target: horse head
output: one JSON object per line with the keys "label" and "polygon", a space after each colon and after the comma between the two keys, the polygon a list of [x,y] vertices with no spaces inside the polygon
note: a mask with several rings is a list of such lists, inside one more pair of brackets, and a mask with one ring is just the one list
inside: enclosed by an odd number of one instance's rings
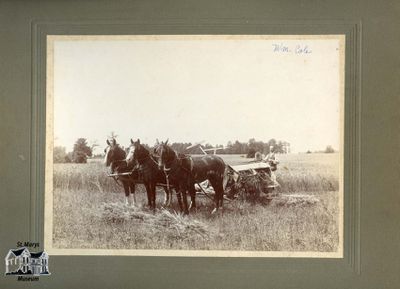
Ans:
{"label": "horse head", "polygon": [[158,160],[159,169],[161,170],[168,171],[171,169],[172,162],[176,159],[176,153],[168,144],[168,138],[167,141],[159,143],[157,147],[156,151],[159,157]]}
{"label": "horse head", "polygon": [[150,156],[150,154],[148,150],[140,143],[140,139],[137,139],[137,141],[133,141],[131,138],[131,144],[129,148],[128,154],[126,159],[128,166],[136,162],[140,164],[146,159]]}
{"label": "horse head", "polygon": [[104,162],[104,163],[107,167],[111,165],[113,162],[118,161],[125,159],[125,152],[119,145],[114,138],[110,140],[106,139],[107,146],[104,150],[105,155]]}
{"label": "horse head", "polygon": [[131,144],[130,145],[128,148],[128,150],[126,158],[127,165],[130,166],[134,163],[134,159],[135,145],[135,141],[134,143],[133,139],[130,139]]}

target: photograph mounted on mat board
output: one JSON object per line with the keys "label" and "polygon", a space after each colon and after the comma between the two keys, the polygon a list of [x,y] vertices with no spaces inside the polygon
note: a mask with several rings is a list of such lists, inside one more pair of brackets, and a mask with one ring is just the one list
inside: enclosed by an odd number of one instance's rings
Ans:
{"label": "photograph mounted on mat board", "polygon": [[45,211],[45,250],[52,255],[228,256],[261,257],[312,257],[343,258],[343,242],[344,43],[345,35],[241,35],[85,36],[49,35],[47,40],[46,146]]}

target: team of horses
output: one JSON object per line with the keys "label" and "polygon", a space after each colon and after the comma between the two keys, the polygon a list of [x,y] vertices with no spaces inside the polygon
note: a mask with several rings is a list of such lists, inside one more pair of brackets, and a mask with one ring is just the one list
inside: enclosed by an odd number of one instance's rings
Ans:
{"label": "team of horses", "polygon": [[[133,141],[132,138],[127,153],[114,139],[106,141],[107,145],[105,149],[105,165],[111,169],[111,173],[117,175],[118,180],[122,183],[125,193],[127,205],[135,205],[136,201],[135,196],[135,187],[138,182],[143,183],[146,189],[149,209],[156,210],[156,186],[162,185],[165,191],[164,206],[170,205],[172,194],[172,189],[176,191],[178,202],[181,212],[188,215],[190,210],[196,208],[196,195],[195,184],[208,180],[215,192],[214,199],[215,206],[211,213],[217,212],[223,205],[223,198],[224,192],[223,185],[226,166],[222,158],[215,155],[192,156],[176,152],[168,144],[168,140],[164,142],[157,142],[152,150],[147,149],[139,140]],[[187,197],[189,193],[191,200],[188,204]]]}

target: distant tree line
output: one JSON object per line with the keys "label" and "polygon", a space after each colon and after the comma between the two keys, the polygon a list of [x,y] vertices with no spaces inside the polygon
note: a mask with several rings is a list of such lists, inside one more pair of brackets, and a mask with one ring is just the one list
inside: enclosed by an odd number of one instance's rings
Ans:
{"label": "distant tree line", "polygon": [[[241,142],[237,140],[233,142],[229,141],[226,146],[218,144],[214,146],[208,143],[202,146],[204,149],[219,148],[217,152],[219,154],[244,154],[250,157],[254,157],[255,153],[258,152],[265,154],[267,154],[270,152],[270,148],[273,148],[276,153],[286,153],[290,152],[290,143],[283,141],[279,141],[272,139],[266,142],[262,141],[258,141],[252,137],[248,142]],[[185,149],[193,144],[191,143],[181,143],[177,142],[170,145],[175,150],[179,152],[184,153],[200,154],[202,153],[201,149],[197,146],[189,150]]]}
{"label": "distant tree line", "polygon": [[95,146],[98,146],[95,144],[89,147],[87,140],[84,138],[78,138],[74,145],[72,152],[66,152],[66,147],[58,146],[54,147],[53,154],[53,159],[54,163],[86,163],[88,158],[92,156],[92,153]]}
{"label": "distant tree line", "polygon": [[[290,153],[290,145],[288,142],[274,139],[264,142],[265,141],[258,141],[254,138],[250,138],[248,142],[241,142],[237,140],[233,142],[229,141],[226,146],[218,144],[214,146],[208,143],[201,147],[205,149],[219,148],[217,152],[219,154],[243,154],[250,158],[254,158],[256,152],[259,152],[263,154],[268,154],[272,148],[275,153]],[[86,138],[78,138],[74,144],[72,152],[66,152],[66,148],[61,146],[54,147],[53,154],[54,163],[86,163],[88,158],[93,157],[99,157],[104,156],[101,154],[93,155],[93,149],[97,146],[96,142],[90,146]],[[170,144],[173,149],[180,153],[201,154],[203,153],[199,146],[187,149],[193,143],[179,142],[175,142]],[[320,152],[329,153],[333,153],[335,152],[332,146],[327,146],[325,150]],[[142,144],[148,149],[152,147],[146,144]],[[112,137],[116,137],[115,133],[112,131]],[[311,151],[307,151],[307,153],[311,153]]]}
{"label": "distant tree line", "polygon": [[307,154],[316,153],[334,153],[336,152],[332,146],[330,145],[329,145],[324,149],[326,150],[318,150],[313,152],[309,150],[306,152]]}
{"label": "distant tree line", "polygon": [[324,152],[327,153],[334,153],[335,151],[332,146],[328,145],[325,150]]}
{"label": "distant tree line", "polygon": [[236,140],[235,142],[228,142],[227,146],[222,150],[218,153],[225,154],[245,154],[249,157],[254,157],[255,153],[258,152],[265,154],[269,153],[272,148],[275,153],[286,153],[290,152],[290,145],[288,142],[274,139],[270,139],[270,140],[266,142],[262,141],[258,141],[252,137],[248,142],[244,143],[245,142],[240,142]]}
{"label": "distant tree line", "polygon": [[[208,143],[201,146],[205,149],[218,148],[217,154],[245,154],[249,157],[254,157],[256,152],[260,152],[266,154],[270,152],[270,148],[273,147],[276,153],[287,153],[288,151],[289,143],[272,139],[266,142],[256,140],[253,138],[246,142],[241,142],[237,140],[233,142],[229,141],[226,146],[220,145],[218,144],[214,146]],[[89,157],[98,157],[102,155],[93,155],[93,150],[96,144],[89,146],[87,139],[83,138],[79,138],[75,143],[72,152],[66,152],[66,148],[61,146],[55,146],[53,153],[53,158],[55,163],[86,163]],[[189,142],[175,142],[170,144],[173,149],[181,153],[202,154],[201,149],[197,146],[188,150],[187,148],[193,144]],[[144,144],[146,148],[150,148],[151,146]],[[113,132],[112,137],[117,136]]]}

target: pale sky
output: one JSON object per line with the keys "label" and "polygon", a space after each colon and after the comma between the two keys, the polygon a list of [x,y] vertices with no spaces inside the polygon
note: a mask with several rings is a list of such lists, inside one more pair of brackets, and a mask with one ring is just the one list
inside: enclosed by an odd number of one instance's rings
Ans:
{"label": "pale sky", "polygon": [[69,152],[77,138],[84,137],[90,142],[97,140],[100,146],[96,153],[101,151],[110,132],[115,131],[118,135],[118,142],[126,146],[131,138],[140,138],[143,143],[154,144],[156,138],[163,140],[169,138],[171,142],[195,142],[203,140],[213,145],[238,140],[246,143],[250,138],[265,141],[273,138],[290,142],[292,151],[322,150],[329,144],[338,150],[340,141],[340,102],[342,91],[340,72],[341,66],[340,53],[343,48],[340,44],[340,37],[325,39],[288,39],[276,36],[244,39],[216,37],[198,38],[194,37],[180,38],[168,36],[151,39],[139,38],[69,40],[54,40],[54,127],[55,145],[65,146]]}

